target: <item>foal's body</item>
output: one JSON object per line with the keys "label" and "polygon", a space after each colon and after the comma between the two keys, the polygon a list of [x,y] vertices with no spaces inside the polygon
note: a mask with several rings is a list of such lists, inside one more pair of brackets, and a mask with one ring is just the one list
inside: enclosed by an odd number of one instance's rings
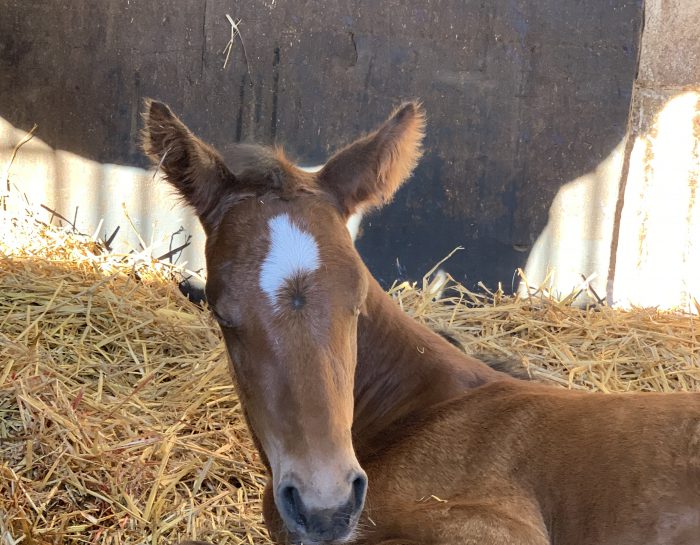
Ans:
{"label": "foal's body", "polygon": [[[364,465],[371,482],[379,483],[369,490],[367,511],[386,536],[416,536],[421,543],[462,543],[469,537],[477,543],[563,543],[567,544],[674,543],[699,543],[698,492],[687,485],[698,477],[697,444],[698,425],[681,419],[680,428],[667,435],[667,428],[679,425],[678,419],[692,409],[698,414],[698,403],[687,396],[678,408],[671,408],[662,398],[650,399],[576,395],[562,397],[541,386],[494,383],[479,388],[441,407],[404,437]],[[640,434],[638,422],[652,411],[650,436]],[[392,511],[404,510],[404,516],[391,516]],[[685,434],[694,427],[694,442]],[[369,534],[367,542],[376,542]]]}
{"label": "foal's body", "polygon": [[[382,451],[365,459],[357,453],[372,485],[368,493],[366,512],[376,526],[364,524],[368,531],[357,542],[373,543],[401,536],[422,543],[450,543],[527,544],[609,545],[628,544],[700,544],[698,418],[688,418],[688,412],[700,413],[698,401],[688,394],[672,408],[661,395],[639,396],[594,396],[583,394],[561,394],[543,386],[501,382],[482,386],[443,406]],[[646,422],[648,429],[640,430],[640,421]]]}
{"label": "foal's body", "polygon": [[406,104],[377,130],[334,155],[318,174],[302,172],[281,155],[263,147],[236,146],[228,163],[195,136],[162,103],[148,105],[144,147],[172,185],[196,211],[207,235],[207,298],[222,329],[247,420],[271,476],[264,500],[265,518],[272,535],[278,542],[452,545],[700,545],[700,394],[597,395],[567,391],[511,378],[460,352],[443,338],[408,317],[386,295],[361,262],[344,224],[350,216],[387,201],[411,172],[419,156],[425,118],[417,104]]}
{"label": "foal's body", "polygon": [[[512,379],[461,353],[442,338],[404,314],[375,282],[369,288],[366,315],[359,320],[356,407],[353,434],[356,454],[370,481],[365,510],[353,544],[395,543],[501,545],[624,545],[700,545],[700,394],[629,394],[607,395],[568,391],[537,383]],[[283,543],[284,533],[268,488],[265,515],[274,535]]]}

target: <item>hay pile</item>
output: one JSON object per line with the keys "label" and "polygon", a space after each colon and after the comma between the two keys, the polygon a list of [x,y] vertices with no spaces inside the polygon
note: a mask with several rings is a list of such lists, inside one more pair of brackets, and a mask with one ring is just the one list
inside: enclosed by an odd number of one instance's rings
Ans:
{"label": "hay pile", "polygon": [[210,538],[219,543],[269,543],[261,522],[260,499],[264,484],[263,470],[249,437],[229,375],[218,330],[209,315],[182,297],[167,265],[151,263],[137,256],[106,255],[94,241],[54,227],[16,225],[0,245],[0,543],[67,543],[122,544],[175,542],[181,538]]}
{"label": "hay pile", "polygon": [[403,283],[390,291],[408,313],[431,327],[452,333],[469,353],[492,355],[521,362],[532,377],[573,389],[583,389],[607,392],[660,391],[700,391],[700,319],[693,315],[640,308],[627,311],[601,305],[584,309],[570,306],[571,296],[561,301],[545,295],[537,289],[529,299],[503,295],[502,291],[491,292],[484,287],[482,293],[474,293],[458,283],[452,283],[437,303],[430,295],[435,290],[425,281],[421,290]]}
{"label": "hay pile", "polygon": [[[185,538],[209,540],[222,544],[260,544],[269,542],[262,524],[260,500],[264,483],[263,468],[250,440],[228,372],[219,333],[209,315],[182,297],[173,279],[177,272],[144,256],[111,255],[90,238],[28,220],[9,222],[5,219],[0,247],[0,544],[100,544],[173,543]],[[544,297],[521,300],[498,293],[472,293],[457,284],[446,301],[433,302],[430,290],[403,284],[392,289],[392,294],[407,311],[422,321],[455,333],[470,351],[484,351],[521,358],[531,373],[569,387],[616,391],[639,390],[700,390],[700,347],[697,318],[647,310],[624,312],[602,307],[586,312]]]}

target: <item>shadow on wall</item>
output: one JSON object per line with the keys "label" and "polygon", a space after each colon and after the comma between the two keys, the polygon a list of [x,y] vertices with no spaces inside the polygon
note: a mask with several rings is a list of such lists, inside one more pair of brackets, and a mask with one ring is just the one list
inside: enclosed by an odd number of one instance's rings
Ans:
{"label": "shadow on wall", "polygon": [[[230,145],[244,138],[285,145],[293,156],[311,164],[323,163],[332,152],[381,122],[402,99],[421,98],[429,115],[424,158],[413,177],[389,207],[365,219],[358,247],[373,273],[387,286],[398,277],[418,278],[457,246],[466,247],[449,261],[450,273],[470,287],[480,280],[493,287],[500,282],[507,291],[515,284],[513,270],[524,266],[529,252],[546,223],[550,206],[560,186],[597,167],[624,136],[636,63],[643,0],[628,0],[614,5],[596,0],[500,0],[492,2],[345,2],[329,0],[322,10],[311,10],[301,1],[224,3],[211,0],[185,3],[175,11],[169,2],[98,3],[82,0],[62,4],[7,0],[0,18],[0,116],[24,131],[39,122],[39,136],[52,146],[100,163],[118,163],[142,168],[146,163],[137,145],[142,99],[147,95],[168,102],[191,128],[225,155]],[[57,210],[70,218],[77,203],[82,213],[106,216],[105,229],[119,220],[121,199],[132,203],[131,215],[148,231],[159,207],[127,182],[109,184],[102,195],[90,193],[63,173],[49,193]],[[221,52],[231,36],[226,14],[244,21],[240,26],[248,57],[237,40],[225,70]],[[95,166],[89,176],[120,177]],[[192,247],[191,265],[197,269],[196,250]],[[181,208],[172,208],[167,215],[182,216]],[[76,166],[69,173],[87,179]]]}
{"label": "shadow on wall", "polygon": [[[138,167],[99,163],[67,151],[54,149],[35,136],[21,147],[10,168],[11,190],[22,195],[23,201],[35,206],[46,205],[41,212],[47,220],[62,220],[82,232],[95,234],[118,252],[140,250],[155,257],[162,257],[204,276],[204,234],[197,219],[152,172]],[[606,277],[623,150],[622,142],[601,164],[580,178],[563,186],[552,203],[547,225],[535,244],[527,262],[526,272],[531,284],[566,294],[588,276],[594,286]],[[441,225],[424,233],[424,240],[417,236],[412,239],[418,254],[436,255],[436,261],[425,261],[422,271],[426,271],[443,255],[434,253],[434,248],[442,246],[447,255],[455,246],[449,234],[459,228],[445,220]],[[0,117],[0,164],[8,166],[15,145],[27,135]],[[522,252],[492,242],[488,249],[471,247],[465,253],[468,259],[477,259],[491,265],[510,261],[497,252],[517,253],[516,260],[524,258]],[[380,213],[364,219],[365,226],[353,225],[354,234],[374,225],[385,225],[389,222]],[[395,275],[387,283],[407,274],[397,257]],[[445,266],[452,273],[458,253]],[[515,266],[506,271],[515,280]],[[477,239],[477,244],[489,243],[488,239]],[[414,180],[408,185],[419,184],[422,180]],[[305,167],[313,172],[321,167]],[[598,287],[598,293],[605,294],[605,289]],[[14,199],[15,206],[22,201]],[[367,243],[361,239],[358,246]]]}
{"label": "shadow on wall", "polygon": [[626,307],[639,306],[699,312],[700,288],[700,204],[697,194],[700,171],[700,92],[684,92],[661,98],[659,93],[640,90],[637,100],[641,102],[640,119],[635,120],[637,128],[624,140],[592,171],[561,187],[550,208],[549,220],[530,253],[525,270],[527,282],[520,285],[520,294],[525,296],[529,288],[538,287],[559,296],[580,290],[579,302],[593,302],[605,298],[616,306]]}
{"label": "shadow on wall", "polygon": [[[537,239],[525,267],[526,282],[520,284],[520,295],[527,295],[528,287],[561,297],[580,289],[580,303],[608,301],[618,306],[655,306],[697,312],[700,292],[700,202],[696,195],[700,169],[700,92],[682,92],[659,103],[657,93],[637,99],[643,101],[656,100],[650,119],[638,119],[639,130],[620,142],[607,157],[591,171],[561,187],[551,205],[548,222]],[[41,212],[48,220],[57,218],[51,211],[58,212],[79,231],[96,234],[119,252],[138,248],[155,257],[163,257],[197,272],[203,272],[204,234],[194,215],[179,203],[166,184],[155,178],[154,173],[140,168],[98,163],[65,151],[55,150],[35,137],[22,147],[10,167],[11,191],[23,196],[8,202],[15,206],[25,203],[50,205]],[[0,117],[0,154],[1,165],[9,165],[14,146],[26,135]]]}

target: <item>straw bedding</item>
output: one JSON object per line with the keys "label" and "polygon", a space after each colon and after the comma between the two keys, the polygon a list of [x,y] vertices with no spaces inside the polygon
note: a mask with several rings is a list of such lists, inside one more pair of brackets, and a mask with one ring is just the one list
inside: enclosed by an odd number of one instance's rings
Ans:
{"label": "straw bedding", "polygon": [[[222,544],[260,544],[269,542],[262,524],[260,503],[265,474],[251,442],[229,374],[219,333],[208,313],[184,299],[173,280],[177,272],[142,255],[110,255],[92,239],[28,220],[0,223],[4,231],[0,249],[0,544],[88,543],[95,544],[175,543],[182,539],[203,539]],[[427,280],[421,289],[403,283],[390,291],[407,312],[432,326],[449,330],[471,352],[484,352],[519,359],[531,374],[566,387],[610,391],[647,390],[700,390],[700,347],[697,317],[642,309],[625,312],[604,307],[584,311],[542,296],[519,299],[485,291],[477,295],[456,284],[444,294],[448,297],[435,303]]]}

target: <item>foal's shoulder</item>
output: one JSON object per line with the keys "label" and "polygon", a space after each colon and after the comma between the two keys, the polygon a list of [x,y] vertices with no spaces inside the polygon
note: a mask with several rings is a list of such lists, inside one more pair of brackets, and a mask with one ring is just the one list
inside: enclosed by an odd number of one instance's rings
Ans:
{"label": "foal's shoulder", "polygon": [[441,427],[445,425],[460,428],[488,428],[498,423],[499,427],[505,422],[530,420],[551,411],[554,405],[560,403],[560,389],[544,384],[505,377],[470,390],[460,396],[438,406],[432,416],[432,426]]}

